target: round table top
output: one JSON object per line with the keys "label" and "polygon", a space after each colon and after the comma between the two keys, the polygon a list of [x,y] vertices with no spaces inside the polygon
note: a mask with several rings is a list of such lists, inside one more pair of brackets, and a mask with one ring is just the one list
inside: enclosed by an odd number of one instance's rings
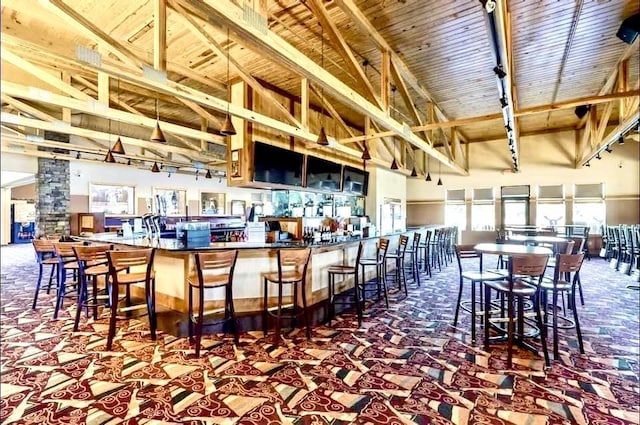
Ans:
{"label": "round table top", "polygon": [[552,244],[559,243],[568,242],[568,239],[566,238],[554,236],[538,236],[532,235],[534,236],[520,235],[510,235],[507,240],[520,242],[527,243],[525,242],[541,243],[545,243]]}
{"label": "round table top", "polygon": [[506,255],[517,255],[521,254],[540,255],[545,255],[549,256],[554,254],[551,249],[545,247],[521,245],[510,244],[486,243],[482,243],[475,245],[474,249],[478,252],[489,254]]}

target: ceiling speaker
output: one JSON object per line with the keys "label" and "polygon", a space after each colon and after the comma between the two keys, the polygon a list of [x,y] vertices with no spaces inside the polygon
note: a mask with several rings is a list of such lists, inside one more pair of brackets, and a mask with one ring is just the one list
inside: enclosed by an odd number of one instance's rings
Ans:
{"label": "ceiling speaker", "polygon": [[632,44],[637,37],[640,30],[640,12],[625,19],[622,23],[616,35],[623,41],[628,44]]}

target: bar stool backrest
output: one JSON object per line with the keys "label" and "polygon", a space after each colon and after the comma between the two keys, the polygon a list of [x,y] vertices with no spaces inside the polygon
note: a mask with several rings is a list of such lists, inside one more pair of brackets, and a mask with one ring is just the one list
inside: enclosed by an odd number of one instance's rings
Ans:
{"label": "bar stool backrest", "polygon": [[85,265],[91,262],[100,263],[107,263],[107,252],[111,249],[111,245],[103,244],[104,245],[81,246],[74,246],[73,249],[77,260]]}
{"label": "bar stool backrest", "polygon": [[311,250],[310,248],[302,248],[300,249],[282,249],[278,250],[278,270],[280,280],[283,273],[287,271],[282,269],[288,268],[300,274],[303,280],[305,278]]}
{"label": "bar stool backrest", "polygon": [[554,281],[558,281],[559,277],[566,273],[577,273],[580,269],[583,262],[584,256],[582,252],[578,254],[556,254],[556,264],[554,274]]}
{"label": "bar stool backrest", "polygon": [[195,255],[196,265],[198,274],[199,282],[204,282],[204,274],[228,274],[229,278],[229,283],[231,283],[236,263],[238,252],[237,250],[226,250],[222,251],[198,252]]}
{"label": "bar stool backrest", "polygon": [[574,255],[578,253],[583,252],[585,243],[585,237],[575,236],[570,238],[574,241],[574,243],[571,254],[575,254]]}
{"label": "bar stool backrest", "polygon": [[398,255],[403,256],[405,253],[408,244],[408,240],[409,240],[408,236],[402,235],[401,234],[399,238],[398,251],[397,249]]}
{"label": "bar stool backrest", "polygon": [[415,253],[418,250],[421,238],[421,234],[418,232],[417,231],[414,235],[412,243],[412,249]]}
{"label": "bar stool backrest", "polygon": [[141,266],[146,266],[146,271],[147,279],[150,278],[153,267],[153,261],[155,253],[155,248],[139,248],[141,249],[125,250],[111,250],[107,252],[107,256],[109,265],[109,272],[116,283],[118,272],[132,267]]}
{"label": "bar stool backrest", "polygon": [[360,262],[364,249],[364,245],[362,241],[360,241],[358,247],[355,264],[356,270]]}
{"label": "bar stool backrest", "polygon": [[514,281],[513,276],[517,275],[520,276],[526,276],[542,278],[545,272],[549,257],[545,255],[526,255],[512,255],[509,264],[509,284],[510,290],[512,290]]}
{"label": "bar stool backrest", "polygon": [[377,258],[382,259],[386,259],[388,249],[389,245],[389,240],[385,238],[380,238],[377,245]]}
{"label": "bar stool backrest", "polygon": [[83,242],[53,242],[52,245],[53,245],[55,254],[59,261],[63,263],[71,262],[76,260],[76,255],[73,247],[79,247],[84,246]]}
{"label": "bar stool backrest", "polygon": [[479,258],[480,264],[480,270],[482,270],[482,258],[474,248],[474,245],[470,244],[455,244],[454,247],[459,268],[459,272],[462,273],[462,260],[466,259],[470,259]]}
{"label": "bar stool backrest", "polygon": [[556,254],[570,254],[572,253],[575,242],[573,240],[569,240],[569,241],[557,243],[556,246]]}
{"label": "bar stool backrest", "polygon": [[32,242],[36,256],[37,261],[40,262],[48,255],[55,255],[54,247],[52,242],[48,240],[38,239],[34,239]]}

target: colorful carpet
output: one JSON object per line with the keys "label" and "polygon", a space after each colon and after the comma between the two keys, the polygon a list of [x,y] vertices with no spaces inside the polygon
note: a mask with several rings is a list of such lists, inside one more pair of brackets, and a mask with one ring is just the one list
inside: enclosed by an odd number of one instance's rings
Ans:
{"label": "colorful carpet", "polygon": [[120,324],[113,351],[106,352],[106,320],[83,320],[80,332],[72,333],[74,306],[68,301],[58,320],[53,320],[53,296],[42,293],[36,310],[30,309],[37,274],[30,245],[1,248],[0,385],[0,418],[3,424],[411,424],[640,424],[639,329],[640,293],[624,288],[632,279],[610,270],[603,260],[585,262],[582,275],[586,305],[579,308],[587,354],[580,355],[574,330],[560,331],[560,356],[546,372],[541,356],[516,348],[513,369],[506,370],[506,346],[497,344],[488,352],[469,340],[469,319],[465,313],[457,329],[451,328],[458,283],[458,268],[451,265],[411,291],[408,298],[392,297],[388,311],[378,306],[369,309],[360,329],[353,314],[341,314],[332,326],[314,327],[312,341],[307,341],[302,331],[289,334],[286,343],[276,347],[259,332],[243,332],[239,345],[214,334],[203,340],[203,355],[197,360],[187,340],[160,331],[157,342],[151,341],[147,323],[133,319]]}

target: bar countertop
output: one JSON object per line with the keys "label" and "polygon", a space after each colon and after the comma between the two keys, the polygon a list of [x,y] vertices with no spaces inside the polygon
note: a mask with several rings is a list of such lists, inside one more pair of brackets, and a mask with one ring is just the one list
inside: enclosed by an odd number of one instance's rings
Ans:
{"label": "bar countertop", "polygon": [[405,233],[439,226],[425,226],[418,228],[414,227],[404,231],[400,231],[381,236],[359,237],[345,236],[339,237],[329,242],[282,241],[273,243],[247,242],[213,242],[208,245],[196,246],[186,246],[184,242],[180,240],[172,238],[156,238],[140,237],[126,238],[118,236],[116,232],[101,233],[97,233],[90,236],[73,236],[77,240],[124,245],[139,248],[144,248],[151,247],[171,251],[192,251],[234,249],[271,249],[294,248],[322,248],[360,242],[360,240],[365,240],[396,236]]}

